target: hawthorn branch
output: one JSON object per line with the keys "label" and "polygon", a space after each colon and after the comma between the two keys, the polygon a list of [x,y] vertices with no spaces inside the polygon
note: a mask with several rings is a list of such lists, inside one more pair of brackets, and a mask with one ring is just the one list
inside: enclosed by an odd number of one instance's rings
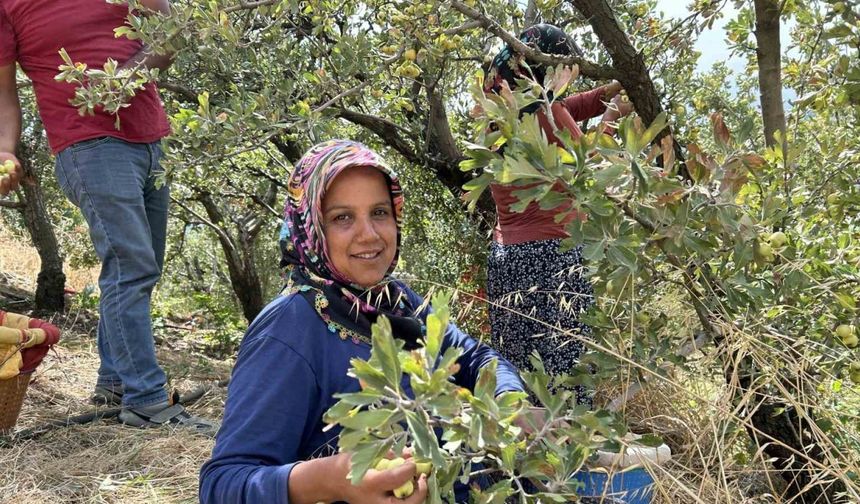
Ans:
{"label": "hawthorn branch", "polygon": [[411,163],[422,165],[423,161],[414,148],[405,138],[403,134],[409,134],[409,132],[393,122],[387,119],[377,116],[365,114],[344,108],[335,109],[337,116],[369,130],[375,134],[388,146],[395,150]]}
{"label": "hawthorn branch", "polygon": [[257,1],[240,1],[238,5],[231,6],[223,9],[223,12],[230,13],[242,10],[252,10],[257,8],[266,6],[273,5],[279,2],[281,0],[261,0]]}
{"label": "hawthorn branch", "polygon": [[[651,124],[663,110],[655,84],[651,78],[643,56],[633,45],[617,19],[610,4],[605,0],[568,0],[587,21],[612,59],[616,78],[622,85],[635,105],[636,111],[645,124]],[[673,149],[677,160],[681,161],[680,175],[687,180],[691,180],[684,163],[685,158],[683,150],[673,137]],[[656,136],[654,143],[659,144],[664,137],[672,134],[668,125]],[[585,74],[581,67],[580,73]]]}
{"label": "hawthorn branch", "polygon": [[482,27],[483,25],[482,21],[478,20],[473,20],[465,23],[457,27],[451,28],[442,32],[446,35],[453,35],[468,31],[473,29]]}
{"label": "hawthorn branch", "polygon": [[561,57],[547,54],[526,45],[508,32],[496,22],[477,10],[468,6],[459,0],[452,0],[451,4],[454,9],[466,16],[480,23],[485,29],[499,37],[516,51],[531,60],[553,66],[561,64],[569,66],[578,65],[580,75],[598,80],[621,80],[622,75],[618,69],[601,65],[576,56]]}
{"label": "hawthorn branch", "polygon": [[18,210],[21,210],[26,207],[25,203],[19,201],[15,201],[7,199],[0,199],[0,208],[6,208]]}
{"label": "hawthorn branch", "polygon": [[198,98],[198,93],[190,88],[174,82],[166,81],[159,81],[157,86],[161,89],[167,90],[172,92],[189,102],[197,103]]}
{"label": "hawthorn branch", "polygon": [[191,208],[178,198],[171,196],[171,201],[177,204],[203,224],[212,229],[223,241],[221,242],[232,243],[232,238],[219,226],[197,212]]}

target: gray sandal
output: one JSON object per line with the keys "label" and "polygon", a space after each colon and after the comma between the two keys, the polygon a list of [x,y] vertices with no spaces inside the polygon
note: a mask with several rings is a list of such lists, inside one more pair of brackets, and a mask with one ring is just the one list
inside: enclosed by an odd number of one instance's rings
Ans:
{"label": "gray sandal", "polygon": [[199,434],[214,437],[218,430],[219,424],[200,417],[194,416],[187,412],[183,405],[179,404],[166,405],[160,410],[154,407],[134,408],[123,408],[119,415],[120,422],[127,425],[144,428],[168,426],[180,429],[189,429]]}
{"label": "gray sandal", "polygon": [[119,406],[122,404],[123,390],[122,385],[114,386],[98,386],[97,384],[90,399],[93,404],[100,405]]}

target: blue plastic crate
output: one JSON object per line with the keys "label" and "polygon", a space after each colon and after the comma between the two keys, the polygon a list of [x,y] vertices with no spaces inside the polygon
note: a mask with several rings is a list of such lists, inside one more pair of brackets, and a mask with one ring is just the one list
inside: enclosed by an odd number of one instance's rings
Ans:
{"label": "blue plastic crate", "polygon": [[574,474],[573,478],[583,483],[584,487],[580,488],[579,495],[586,497],[607,497],[609,502],[622,502],[626,504],[651,504],[652,498],[654,479],[644,468],[638,467],[620,472],[616,472],[611,474],[604,471],[593,471],[583,470]]}

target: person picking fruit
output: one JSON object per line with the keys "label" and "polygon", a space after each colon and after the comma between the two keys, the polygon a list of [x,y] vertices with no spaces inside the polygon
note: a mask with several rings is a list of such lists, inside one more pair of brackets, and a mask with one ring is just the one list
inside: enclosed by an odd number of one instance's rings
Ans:
{"label": "person picking fruit", "polygon": [[[242,341],[226,399],[224,419],[210,460],[201,468],[199,500],[204,504],[251,502],[306,504],[341,501],[359,504],[423,502],[427,492],[426,462],[410,459],[379,460],[357,486],[350,482],[351,454],[336,452],[340,426],[327,429],[322,415],[338,401],[336,394],[361,391],[360,380],[347,375],[353,358],[369,359],[371,352],[371,326],[381,315],[389,319],[394,337],[403,341],[404,350],[418,349],[426,328],[427,309],[419,296],[392,275],[398,260],[404,199],[397,176],[379,155],[358,142],[334,140],[313,146],[296,165],[289,180],[284,222],[279,243],[288,283],[283,294],[269,304],[252,323]],[[463,349],[453,379],[458,386],[474,390],[480,370],[497,360],[495,395],[524,390],[515,368],[490,347],[479,343],[450,323],[445,333],[439,354],[454,346]],[[454,487],[458,502],[468,500],[467,486]],[[407,396],[414,396],[407,374],[400,384]]]}
{"label": "person picking fruit", "polygon": [[[590,329],[578,320],[593,301],[593,288],[585,278],[581,247],[560,251],[561,241],[569,236],[566,227],[573,217],[557,218],[570,208],[570,202],[543,210],[538,202],[532,202],[523,210],[514,210],[519,200],[517,193],[537,184],[493,184],[489,187],[495,204],[497,220],[487,263],[487,288],[492,345],[519,369],[532,369],[530,357],[535,350],[542,356],[547,372],[553,375],[569,372],[578,362],[585,348],[581,340],[564,334],[572,331],[586,338]],[[605,134],[613,131],[609,124],[632,112],[633,107],[619,83],[612,83],[563,98],[552,96],[552,90],[545,90],[552,104],[540,100],[521,109],[520,115],[535,114],[549,143],[560,143],[556,133],[563,131],[575,139],[584,135],[577,122],[601,116]],[[504,86],[514,89],[524,80],[532,80],[540,92],[547,72],[547,65],[529,59],[507,44],[493,59],[484,81],[484,93],[501,93]],[[582,53],[571,38],[557,26],[538,24],[525,30],[518,38],[524,44],[545,54],[568,56]],[[580,402],[589,403],[588,392],[579,386],[576,393]],[[561,331],[547,328],[558,327]]]}
{"label": "person picking fruit", "polygon": [[[129,8],[126,3],[101,0],[56,0],[38,3],[27,0],[0,0],[0,161],[7,171],[11,161],[15,169],[0,179],[0,194],[6,195],[21,184],[21,164],[14,154],[21,134],[21,114],[16,77],[18,66],[31,79],[38,109],[55,161],[55,173],[62,191],[79,208],[89,226],[91,240],[101,263],[99,321],[97,339],[100,362],[92,400],[123,407],[118,420],[134,427],[179,426],[214,435],[215,424],[190,415],[180,404],[171,404],[165,389],[166,377],[156,358],[150,313],[151,293],[161,275],[165,250],[169,197],[169,186],[157,184],[155,175],[163,171],[160,162],[162,156],[161,139],[171,132],[155,83],[144,86],[119,113],[121,128],[116,127],[117,118],[97,106],[92,114],[81,114],[70,102],[77,92],[74,85],[55,79],[63,60],[57,50],[63,47],[72,59],[90,68],[102,68],[110,57],[125,69],[168,67],[172,57],[153,53],[140,40],[115,36],[114,28],[126,24]],[[164,15],[170,14],[169,0],[139,0],[141,6]]]}

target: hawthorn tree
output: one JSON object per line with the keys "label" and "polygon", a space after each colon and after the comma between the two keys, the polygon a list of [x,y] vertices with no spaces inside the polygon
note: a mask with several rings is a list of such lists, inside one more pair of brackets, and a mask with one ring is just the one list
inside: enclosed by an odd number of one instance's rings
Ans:
{"label": "hawthorn tree", "polygon": [[[763,467],[772,463],[790,484],[791,499],[806,503],[858,499],[857,466],[856,387],[860,372],[853,340],[835,329],[857,324],[858,272],[858,146],[855,136],[860,88],[860,63],[855,50],[860,27],[855,2],[734,1],[736,11],[726,28],[733,52],[748,61],[747,73],[735,75],[723,64],[697,76],[694,37],[724,15],[726,2],[695,1],[687,18],[668,20],[652,0],[624,2],[602,0],[534,1],[523,7],[502,1],[352,2],[263,0],[255,2],[215,0],[208,2],[175,1],[171,17],[133,13],[117,35],[140,38],[157,51],[177,51],[177,62],[166,75],[79,68],[72,53],[61,77],[80,84],[77,105],[116,107],[144,80],[159,80],[175,130],[168,144],[168,170],[181,220],[211,229],[223,251],[233,289],[247,319],[253,317],[265,298],[259,272],[260,234],[279,225],[278,197],[287,174],[304,148],[326,137],[348,136],[385,150],[420,198],[410,211],[427,216],[408,229],[407,241],[439,222],[466,222],[454,199],[464,197],[477,209],[488,209],[483,189],[493,180],[542,183],[519,195],[550,209],[568,199],[588,219],[571,223],[569,246],[582,244],[599,299],[588,319],[594,329],[593,352],[583,360],[595,373],[578,370],[567,379],[580,384],[630,383],[629,391],[671,380],[669,368],[695,372],[685,359],[695,349],[713,357],[728,401],[712,406],[722,433],[742,432]],[[560,70],[540,86],[577,89],[617,78],[625,87],[639,114],[620,125],[618,140],[591,134],[580,141],[564,138],[561,150],[546,144],[532,119],[517,117],[520,106],[546,97],[519,92],[485,97],[475,75],[502,40],[512,44],[526,20],[555,22],[575,35],[585,55],[561,59],[520,49],[550,65],[574,65],[578,81]],[[691,336],[672,320],[682,314],[654,311],[646,301],[666,292],[677,293],[698,324]],[[450,234],[436,245],[469,257],[479,257],[480,239],[460,241]],[[789,18],[794,24],[788,54],[772,38]],[[405,271],[429,271],[415,247],[416,255],[405,254]],[[585,421],[593,412],[563,412],[569,422]],[[608,421],[600,427],[613,438],[624,430]],[[799,97],[786,112],[782,87]],[[507,144],[504,158],[488,148],[501,140]],[[538,456],[552,449],[544,438],[535,444]],[[492,218],[479,212],[473,217],[486,228]],[[443,204],[423,206],[444,191]],[[488,135],[488,121],[506,126]],[[526,460],[502,461],[503,470]],[[408,438],[422,435],[410,424]]]}

